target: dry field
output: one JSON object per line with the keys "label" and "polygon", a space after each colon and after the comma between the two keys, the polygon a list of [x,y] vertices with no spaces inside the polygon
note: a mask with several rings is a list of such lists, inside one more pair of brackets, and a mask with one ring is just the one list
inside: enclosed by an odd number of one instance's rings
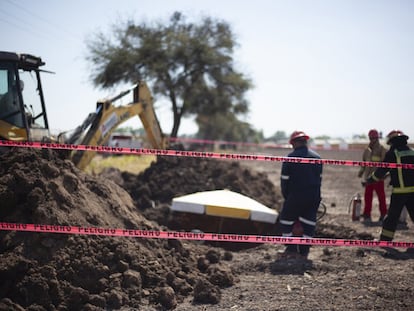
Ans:
{"label": "dry field", "polygon": [[[0,310],[259,310],[413,310],[414,255],[403,252],[391,255],[382,249],[353,247],[312,247],[309,261],[276,261],[276,254],[284,245],[264,244],[232,251],[222,247],[188,241],[51,234],[0,231]],[[271,207],[280,207],[279,175],[281,163],[196,159],[160,158],[140,174],[109,169],[94,177],[76,169],[70,161],[63,161],[50,151],[15,150],[0,157],[0,222],[7,222],[155,230],[168,230],[170,223],[169,205],[174,196],[199,191],[225,188],[243,193]],[[327,215],[319,221],[317,237],[371,240],[378,237],[379,224],[366,226],[360,222],[353,222],[348,211],[349,201],[353,194],[364,191],[357,176],[358,167],[324,165],[322,198],[327,207]],[[360,152],[319,151],[324,159],[359,160]],[[413,223],[409,222],[409,228],[399,230],[395,240],[414,242]],[[279,150],[275,155],[285,156],[289,150]],[[374,220],[379,209],[374,205]]]}

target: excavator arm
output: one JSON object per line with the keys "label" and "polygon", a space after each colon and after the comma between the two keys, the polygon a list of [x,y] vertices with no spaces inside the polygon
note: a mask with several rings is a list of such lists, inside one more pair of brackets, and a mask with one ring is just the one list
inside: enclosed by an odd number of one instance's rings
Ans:
{"label": "excavator arm", "polygon": [[[40,69],[45,64],[41,58],[28,54],[19,54],[12,52],[0,51],[0,139],[4,139],[16,141],[57,141],[50,133],[40,76],[40,72],[51,72]],[[149,143],[154,149],[163,149],[167,147],[167,141],[162,132],[154,110],[152,96],[145,82],[140,81],[135,87],[121,93],[114,98],[98,102],[96,111],[88,115],[84,122],[74,130],[72,134],[66,139],[66,133],[59,134],[58,141],[62,143],[90,145],[95,146],[101,146],[107,143],[111,134],[119,125],[135,116],[139,116],[146,132]],[[70,157],[76,166],[83,169],[89,164],[97,151],[75,151],[71,153]],[[114,102],[133,91],[133,102],[124,106],[115,106]]]}
{"label": "excavator arm", "polygon": [[[65,143],[97,146],[101,146],[107,144],[111,134],[118,126],[131,118],[138,115],[144,127],[150,145],[155,149],[163,149],[167,147],[167,140],[163,134],[154,110],[152,96],[145,82],[140,81],[134,88],[123,92],[111,99],[98,102],[96,111],[90,114],[82,124],[73,133],[68,139],[65,139]],[[89,164],[97,151],[89,150],[91,151],[74,151],[71,155],[71,159],[78,168],[83,169]],[[114,102],[133,91],[133,102],[124,106],[114,106]]]}

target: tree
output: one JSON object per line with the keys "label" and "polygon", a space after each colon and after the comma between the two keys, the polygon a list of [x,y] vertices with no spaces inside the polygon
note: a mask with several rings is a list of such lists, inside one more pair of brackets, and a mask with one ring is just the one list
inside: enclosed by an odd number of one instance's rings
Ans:
{"label": "tree", "polygon": [[318,136],[317,136],[313,139],[324,140],[329,140],[331,137],[328,135],[320,135]]}
{"label": "tree", "polygon": [[219,113],[220,114],[208,115],[208,116],[199,114],[196,120],[199,130],[196,137],[211,140],[218,140],[242,142],[260,142],[263,138],[263,134],[252,129],[250,125],[237,119],[234,114],[228,113],[227,114]]}
{"label": "tree", "polygon": [[285,131],[281,131],[279,130],[277,131],[276,131],[274,135],[269,137],[268,139],[267,137],[267,140],[278,141],[284,140],[288,138],[288,137]]}
{"label": "tree", "polygon": [[221,113],[235,115],[248,113],[248,103],[243,96],[252,86],[251,81],[242,74],[234,69],[233,58],[233,50],[236,45],[234,36],[229,25],[223,21],[214,20],[208,17],[202,19],[200,23],[194,23],[186,22],[185,18],[180,12],[175,12],[171,17],[168,24],[158,23],[153,26],[149,26],[145,24],[136,25],[130,20],[123,25],[115,25],[113,29],[114,40],[101,33],[87,43],[89,53],[87,59],[93,64],[95,69],[92,74],[94,84],[104,88],[111,87],[121,82],[134,83],[140,80],[146,80],[148,84],[152,86],[153,94],[167,98],[172,103],[173,121],[171,136],[176,138],[182,117],[200,114],[206,116]]}

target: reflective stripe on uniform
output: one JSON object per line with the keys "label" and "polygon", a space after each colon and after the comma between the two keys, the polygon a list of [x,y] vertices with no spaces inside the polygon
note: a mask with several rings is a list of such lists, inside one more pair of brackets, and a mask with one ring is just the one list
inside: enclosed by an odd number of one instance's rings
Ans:
{"label": "reflective stripe on uniform", "polygon": [[383,236],[393,239],[394,237],[395,232],[393,231],[388,230],[384,229],[382,229],[381,234]]}
{"label": "reflective stripe on uniform", "polygon": [[394,187],[392,191],[392,193],[402,194],[407,193],[413,193],[414,191],[414,186],[410,186],[412,187]]}
{"label": "reflective stripe on uniform", "polygon": [[[405,186],[403,176],[403,172],[401,167],[400,166],[397,170],[399,183],[399,187],[393,187],[392,193],[402,194],[407,193],[413,193],[414,191],[414,186],[406,187]],[[396,157],[396,161],[397,165],[402,163],[401,158],[402,157],[410,155],[414,155],[412,150],[408,150],[402,151],[394,150],[394,152]]]}
{"label": "reflective stripe on uniform", "polygon": [[280,219],[280,223],[284,225],[293,225],[294,223],[294,221],[292,221]]}
{"label": "reflective stripe on uniform", "polygon": [[311,225],[314,226],[316,225],[316,222],[306,219],[302,217],[299,217],[299,221],[305,224]]}
{"label": "reflective stripe on uniform", "polygon": [[408,149],[410,150],[406,150],[398,151],[398,153],[401,157],[410,156],[414,156],[414,150]]}
{"label": "reflective stripe on uniform", "polygon": [[[403,179],[402,168],[400,167],[398,168],[397,168],[399,184],[401,186],[398,188],[404,188],[404,183]],[[396,162],[397,164],[401,164],[401,157],[398,151],[399,150],[394,150],[394,151],[396,158]]]}
{"label": "reflective stripe on uniform", "polygon": [[281,179],[284,180],[289,180],[290,176],[288,175],[281,175]]}
{"label": "reflective stripe on uniform", "polygon": [[380,156],[377,156],[373,155],[371,159],[372,162],[380,162],[382,160]]}

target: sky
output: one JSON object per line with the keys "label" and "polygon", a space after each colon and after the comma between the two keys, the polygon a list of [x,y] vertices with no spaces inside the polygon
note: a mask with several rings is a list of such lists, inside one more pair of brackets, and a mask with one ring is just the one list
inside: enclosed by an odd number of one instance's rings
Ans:
{"label": "sky", "polygon": [[[64,1],[42,0],[0,0],[0,33],[2,50],[39,56],[46,62],[45,68],[56,73],[42,75],[50,128],[55,132],[70,130],[81,124],[88,114],[95,110],[97,100],[110,97],[125,89],[97,89],[91,82],[92,65],[87,62],[87,42],[100,31],[110,36],[112,25],[132,18],[137,24],[165,21],[176,11],[182,12],[188,19],[196,21],[206,16],[225,21],[230,25],[238,45],[234,53],[235,68],[251,79],[255,87],[246,94],[251,112],[243,119],[268,137],[281,130],[289,134],[295,130],[302,130],[312,137],[323,135],[346,138],[367,133],[373,127],[386,134],[393,129],[400,129],[414,140],[414,1],[408,0],[218,0],[153,0],[149,1],[129,0],[78,0]],[[168,102],[156,98],[155,107],[163,132],[170,133],[172,126],[171,106]],[[185,119],[178,134],[194,134],[197,129],[192,119]],[[137,117],[122,126],[143,127]]]}

